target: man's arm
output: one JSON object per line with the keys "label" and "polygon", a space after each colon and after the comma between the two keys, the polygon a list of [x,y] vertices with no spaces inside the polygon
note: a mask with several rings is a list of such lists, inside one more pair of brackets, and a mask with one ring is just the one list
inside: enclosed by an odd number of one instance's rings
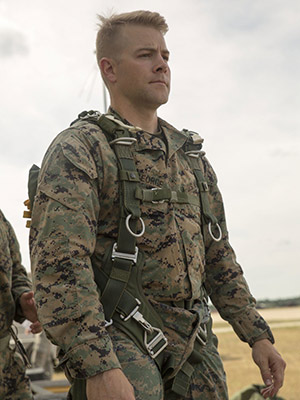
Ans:
{"label": "man's arm", "polygon": [[132,386],[126,377],[120,369],[113,369],[97,375],[88,379],[87,380],[87,387],[86,392],[88,400],[135,400],[134,391]]}
{"label": "man's arm", "polygon": [[263,379],[266,384],[271,380],[274,384],[270,390],[275,393],[282,386],[284,373],[285,363],[273,345],[274,339],[270,329],[268,325],[255,308],[256,301],[251,294],[246,281],[244,277],[242,269],[236,260],[235,254],[229,243],[228,234],[223,203],[221,195],[217,185],[217,180],[214,171],[205,158],[204,163],[206,175],[210,185],[210,203],[214,214],[217,218],[222,229],[223,235],[221,242],[214,241],[206,230],[206,275],[207,276],[206,285],[212,301],[218,310],[221,316],[230,323],[237,334],[242,341],[248,342],[253,349],[253,359],[260,368]]}
{"label": "man's arm", "polygon": [[105,321],[103,308],[99,301],[97,287],[94,281],[91,260],[95,248],[100,208],[99,203],[99,172],[85,144],[68,131],[60,142],[55,142],[48,152],[42,166],[40,180],[34,206],[30,236],[31,257],[36,298],[40,319],[49,337],[60,349],[60,360],[64,364],[67,374],[74,378],[85,379],[108,370],[121,367],[114,352],[110,338],[105,328]]}

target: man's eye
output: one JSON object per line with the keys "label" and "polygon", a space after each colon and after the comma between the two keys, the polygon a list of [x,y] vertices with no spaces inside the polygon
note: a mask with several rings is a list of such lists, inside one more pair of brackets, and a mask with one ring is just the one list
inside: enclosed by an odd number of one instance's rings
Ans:
{"label": "man's eye", "polygon": [[141,57],[145,57],[146,58],[151,56],[151,54],[149,53],[144,53],[139,56]]}

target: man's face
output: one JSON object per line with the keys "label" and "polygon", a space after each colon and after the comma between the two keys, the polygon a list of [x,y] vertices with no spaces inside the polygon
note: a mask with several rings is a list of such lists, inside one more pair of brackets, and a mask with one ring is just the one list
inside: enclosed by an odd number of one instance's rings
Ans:
{"label": "man's face", "polygon": [[118,58],[115,71],[116,81],[115,83],[116,95],[131,103],[134,107],[143,108],[156,109],[161,105],[167,102],[170,89],[170,70],[168,64],[169,55],[163,35],[157,30],[153,28],[136,25],[122,27],[121,39],[121,53]]}

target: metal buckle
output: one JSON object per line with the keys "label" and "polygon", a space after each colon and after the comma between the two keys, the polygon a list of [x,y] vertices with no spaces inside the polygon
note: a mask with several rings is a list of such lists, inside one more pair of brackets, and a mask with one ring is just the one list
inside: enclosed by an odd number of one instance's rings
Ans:
{"label": "metal buckle", "polygon": [[82,121],[83,120],[91,118],[94,118],[99,119],[101,117],[101,113],[97,111],[91,111],[87,112],[87,113],[83,115],[83,114],[81,115],[80,113],[79,117]]}
{"label": "metal buckle", "polygon": [[112,256],[110,257],[114,260],[115,258],[119,258],[132,261],[135,265],[136,264],[138,255],[138,247],[135,247],[135,254],[119,252],[117,250],[117,243],[114,243],[112,251]]}
{"label": "metal buckle", "polygon": [[205,324],[203,327],[200,325],[197,332],[196,337],[200,343],[201,345],[205,346],[207,342],[207,328]]}
{"label": "metal buckle", "polygon": [[120,317],[123,321],[127,321],[137,313],[139,308],[141,304],[140,300],[136,298],[135,299],[137,303],[136,307],[125,317],[123,314],[120,314]]}
{"label": "metal buckle", "polygon": [[193,151],[188,151],[184,153],[190,157],[195,158],[199,158],[200,154],[203,151],[199,150],[191,150]]}
{"label": "metal buckle", "polygon": [[106,328],[112,325],[113,324],[113,320],[111,318],[109,321],[105,320],[105,328]]}
{"label": "metal buckle", "polygon": [[[162,200],[156,201],[154,200],[150,201],[154,204],[163,204],[166,200],[164,199]],[[152,191],[158,191],[161,189],[157,188],[151,188]]]}
{"label": "metal buckle", "polygon": [[214,236],[213,232],[212,234],[211,224],[212,226],[211,222],[209,222],[208,227],[209,232],[211,236],[214,241],[219,242],[222,238],[222,231],[220,225],[217,223],[215,224],[218,229],[219,233],[219,237]]}
{"label": "metal buckle", "polygon": [[[144,344],[149,354],[152,358],[156,358],[165,347],[167,346],[168,342],[167,338],[166,338],[161,330],[161,329],[153,327],[143,316],[139,311],[137,311],[131,316],[145,329],[144,336]],[[152,339],[148,342],[148,334],[155,333],[153,332],[157,332],[157,335]],[[158,350],[155,351],[155,348],[161,343],[159,342],[163,342],[161,346]]]}
{"label": "metal buckle", "polygon": [[122,137],[120,138],[114,139],[113,141],[109,142],[110,145],[117,144],[125,145],[129,146],[137,142],[137,139],[132,137]]}
{"label": "metal buckle", "polygon": [[145,319],[142,314],[138,311],[131,316],[145,329],[145,330],[151,333],[153,330],[154,329],[150,323],[146,320]]}
{"label": "metal buckle", "polygon": [[[157,357],[164,349],[168,344],[168,340],[167,339],[159,328],[152,327],[152,331],[157,333],[157,334],[153,339],[148,342],[148,334],[146,330],[144,333],[144,344],[149,354],[153,359]],[[155,351],[156,347],[161,344],[162,341],[162,345]]]}

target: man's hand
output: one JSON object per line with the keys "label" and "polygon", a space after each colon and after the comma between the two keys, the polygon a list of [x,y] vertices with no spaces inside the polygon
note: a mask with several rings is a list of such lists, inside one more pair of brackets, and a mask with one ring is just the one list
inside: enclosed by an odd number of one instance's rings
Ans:
{"label": "man's hand", "polygon": [[264,398],[271,397],[277,394],[278,390],[282,387],[284,378],[284,371],[286,366],[285,362],[275,348],[268,339],[263,339],[254,343],[252,350],[252,356],[254,361],[260,369],[261,374],[264,382],[266,386],[261,392]]}
{"label": "man's hand", "polygon": [[42,327],[39,321],[38,320],[37,311],[34,298],[34,294],[33,291],[29,291],[31,292],[24,292],[20,297],[19,302],[23,312],[25,318],[32,322],[32,325],[30,325],[30,329],[32,333],[39,333],[42,331]]}
{"label": "man's hand", "polygon": [[134,390],[132,386],[124,374],[121,369],[111,369],[95,376],[87,379],[86,393],[88,400],[135,400]]}

